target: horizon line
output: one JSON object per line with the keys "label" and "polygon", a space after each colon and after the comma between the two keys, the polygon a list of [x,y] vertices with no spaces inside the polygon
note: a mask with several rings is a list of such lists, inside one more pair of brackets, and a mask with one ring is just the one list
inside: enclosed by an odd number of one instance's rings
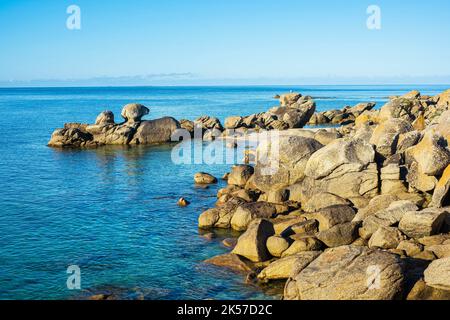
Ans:
{"label": "horizon line", "polygon": [[450,83],[422,83],[424,84],[416,83],[391,83],[379,84],[381,83],[374,84],[368,83],[358,84],[348,83],[344,84],[330,83],[324,84],[172,84],[150,85],[139,85],[141,84],[134,85],[130,84],[130,85],[123,84],[119,85],[41,85],[19,86],[0,86],[0,89],[35,89],[58,88],[129,88],[133,87],[148,88],[175,87],[291,87],[289,86],[298,87],[303,86],[307,87],[310,86],[319,87],[332,86],[339,87],[352,86],[359,87],[370,86],[374,87],[381,86],[449,86],[450,90]]}

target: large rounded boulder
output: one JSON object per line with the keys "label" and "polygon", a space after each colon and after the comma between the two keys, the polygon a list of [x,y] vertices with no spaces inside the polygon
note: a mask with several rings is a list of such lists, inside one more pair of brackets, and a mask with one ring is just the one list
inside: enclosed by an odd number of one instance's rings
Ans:
{"label": "large rounded boulder", "polygon": [[141,118],[146,115],[149,114],[150,110],[146,107],[144,105],[135,103],[131,103],[124,106],[122,110],[121,115],[125,120],[127,122],[132,122],[130,123],[142,121],[141,120]]}
{"label": "large rounded boulder", "polygon": [[302,179],[305,175],[305,168],[309,158],[313,154],[318,150],[323,147],[317,140],[301,136],[282,136],[262,142],[257,149],[257,163],[255,167],[254,182],[255,186],[260,190],[267,192],[281,189],[293,184]]}
{"label": "large rounded boulder", "polygon": [[403,292],[404,278],[403,266],[400,258],[394,254],[376,249],[349,245],[327,250],[300,272],[292,277],[286,284],[284,298],[290,300],[389,300],[401,298]]}

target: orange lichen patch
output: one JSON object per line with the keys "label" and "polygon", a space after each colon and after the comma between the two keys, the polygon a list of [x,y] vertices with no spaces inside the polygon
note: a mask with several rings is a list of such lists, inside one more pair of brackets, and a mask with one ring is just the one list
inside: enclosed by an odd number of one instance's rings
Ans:
{"label": "orange lichen patch", "polygon": [[375,124],[379,123],[379,118],[378,120],[377,114],[371,113],[362,113],[362,114],[358,116],[355,120],[355,125],[356,127],[360,127],[366,124]]}
{"label": "orange lichen patch", "polygon": [[370,118],[369,115],[365,114],[362,114],[356,118],[355,121],[355,126],[359,127],[360,126],[362,125],[370,122]]}
{"label": "orange lichen patch", "polygon": [[446,185],[450,179],[450,164],[444,171],[443,175],[442,176],[438,182],[437,185],[437,187],[442,187],[446,186]]}

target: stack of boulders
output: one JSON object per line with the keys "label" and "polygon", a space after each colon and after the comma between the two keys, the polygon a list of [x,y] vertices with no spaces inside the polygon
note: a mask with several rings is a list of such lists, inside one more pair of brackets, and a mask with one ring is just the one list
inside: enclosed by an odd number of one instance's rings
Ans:
{"label": "stack of boulders", "polygon": [[[296,128],[303,128],[314,114],[316,105],[313,99],[308,96],[303,96],[297,93],[289,93],[278,97],[281,104],[265,112],[244,116],[233,116],[226,118],[223,126],[218,118],[207,116],[203,116],[193,121],[185,119],[180,120],[181,127],[190,132],[192,137],[201,138],[205,140],[213,140],[222,136],[239,135],[252,130],[257,132],[264,130],[284,130]],[[195,128],[199,129],[200,135],[194,137]]]}
{"label": "stack of boulders", "polygon": [[[266,140],[258,146],[257,153],[265,161],[256,161],[255,166],[243,165],[234,166],[228,176],[228,186],[219,190],[216,207],[203,212],[199,218],[199,228],[228,228],[243,232],[231,253],[212,258],[208,263],[251,273],[261,284],[277,280],[285,281],[284,299],[450,299],[450,90],[435,97],[424,97],[415,91],[402,97],[394,98],[379,110],[364,109],[351,125],[345,125],[337,130],[291,130],[274,141]],[[279,148],[272,148],[275,142]]]}
{"label": "stack of boulders", "polygon": [[123,107],[121,115],[125,121],[121,123],[115,123],[113,111],[105,111],[99,114],[94,124],[66,123],[62,129],[58,129],[54,131],[48,145],[52,147],[96,147],[104,145],[127,145],[150,144],[156,144],[170,142],[173,133],[180,128],[179,122],[173,118],[169,117],[153,120],[142,120],[142,117],[149,113],[149,109],[141,104],[128,104]]}
{"label": "stack of boulders", "polygon": [[282,130],[296,128],[303,128],[308,122],[313,115],[316,109],[316,105],[313,99],[309,96],[303,96],[298,93],[290,93],[279,96],[280,105],[270,109],[266,112],[242,117],[240,116],[236,116],[230,117],[225,120],[225,128],[230,129],[249,128],[263,130]]}
{"label": "stack of boulders", "polygon": [[356,118],[366,111],[370,111],[375,107],[375,103],[369,102],[371,103],[360,103],[354,106],[347,106],[340,110],[338,109],[315,113],[311,118],[307,124],[314,125],[342,125],[354,123]]}

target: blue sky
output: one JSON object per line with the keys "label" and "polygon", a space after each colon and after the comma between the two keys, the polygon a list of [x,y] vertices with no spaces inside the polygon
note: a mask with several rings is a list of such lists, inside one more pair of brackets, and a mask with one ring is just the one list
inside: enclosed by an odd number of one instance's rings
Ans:
{"label": "blue sky", "polygon": [[[344,1],[328,0],[303,1],[299,0],[145,0],[110,1],[94,0],[0,0],[0,82],[45,79],[79,79],[100,78],[106,81],[134,81],[133,76],[145,76],[144,81],[153,82],[241,82],[274,84],[288,82],[302,82],[333,83],[342,81],[357,82],[450,83],[450,0],[407,0],[348,0]],[[78,5],[81,10],[81,30],[66,29],[67,7],[72,4]],[[370,30],[366,27],[367,7],[374,4],[381,8],[381,30]]]}

